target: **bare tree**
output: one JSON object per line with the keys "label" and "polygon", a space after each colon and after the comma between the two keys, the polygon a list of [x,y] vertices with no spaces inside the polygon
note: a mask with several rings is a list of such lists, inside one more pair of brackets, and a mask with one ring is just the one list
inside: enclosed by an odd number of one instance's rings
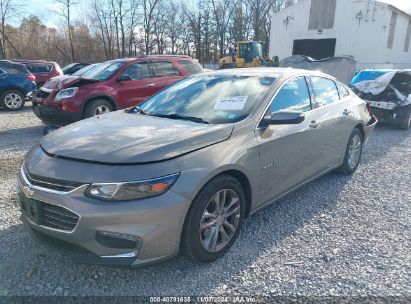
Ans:
{"label": "bare tree", "polygon": [[153,26],[154,21],[155,11],[159,5],[163,0],[141,0],[142,2],[143,14],[143,27],[144,31],[145,51],[147,55],[151,52],[151,48],[150,44],[151,40],[151,36],[153,32]]}
{"label": "bare tree", "polygon": [[223,56],[224,54],[226,39],[229,27],[231,21],[236,8],[239,4],[238,0],[227,1],[223,0],[211,0],[214,15],[214,19],[216,23],[216,34],[218,42],[220,56]]}
{"label": "bare tree", "polygon": [[18,16],[19,12],[19,5],[15,1],[11,0],[0,0],[0,59],[6,58],[6,44],[8,43],[12,49],[15,49],[14,45],[10,41],[8,37],[8,28],[9,30],[8,24],[11,20]]}
{"label": "bare tree", "polygon": [[76,60],[76,58],[73,43],[73,37],[72,14],[72,7],[78,3],[73,0],[56,0],[56,2],[61,4],[62,5],[61,9],[56,10],[56,13],[60,16],[64,18],[67,26],[69,44],[70,46],[71,55],[71,59],[74,63]]}

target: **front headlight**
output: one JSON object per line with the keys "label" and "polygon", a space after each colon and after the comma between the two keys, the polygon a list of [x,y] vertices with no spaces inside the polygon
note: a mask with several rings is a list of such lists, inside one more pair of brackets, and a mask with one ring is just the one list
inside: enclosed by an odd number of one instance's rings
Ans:
{"label": "front headlight", "polygon": [[179,173],[178,173],[157,178],[133,182],[115,183],[96,183],[92,184],[86,189],[85,194],[87,196],[99,199],[111,201],[119,201],[139,199],[156,196],[164,193],[174,184],[178,177]]}
{"label": "front headlight", "polygon": [[56,101],[58,101],[65,98],[73,97],[76,93],[78,91],[78,87],[74,87],[70,88],[64,89],[58,92],[54,99]]}

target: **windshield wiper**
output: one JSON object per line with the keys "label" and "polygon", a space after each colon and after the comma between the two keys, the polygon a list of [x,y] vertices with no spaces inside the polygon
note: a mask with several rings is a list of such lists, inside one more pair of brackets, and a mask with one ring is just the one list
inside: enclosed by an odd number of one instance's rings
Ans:
{"label": "windshield wiper", "polygon": [[147,115],[147,113],[146,113],[142,110],[140,106],[139,107],[138,105],[134,107],[133,110],[134,113],[139,113],[143,115]]}
{"label": "windshield wiper", "polygon": [[187,120],[192,121],[198,123],[209,124],[209,122],[202,119],[202,118],[190,116],[185,116],[174,113],[170,114],[149,114],[152,116],[164,118],[174,119],[183,120]]}

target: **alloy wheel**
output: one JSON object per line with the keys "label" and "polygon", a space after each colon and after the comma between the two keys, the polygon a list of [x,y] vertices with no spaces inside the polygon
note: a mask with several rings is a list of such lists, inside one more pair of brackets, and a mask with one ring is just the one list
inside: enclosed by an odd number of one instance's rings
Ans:
{"label": "alloy wheel", "polygon": [[354,169],[357,165],[360,159],[361,152],[362,148],[362,140],[360,136],[361,135],[355,134],[352,138],[350,144],[348,154],[348,164],[351,169]]}
{"label": "alloy wheel", "polygon": [[109,106],[108,108],[106,105],[101,105],[97,107],[94,112],[94,115],[100,115],[105,114],[110,112]]}
{"label": "alloy wheel", "polygon": [[20,95],[15,93],[10,93],[5,96],[4,103],[9,109],[17,109],[22,106],[23,101]]}
{"label": "alloy wheel", "polygon": [[223,249],[232,239],[238,227],[240,216],[240,200],[236,192],[230,189],[224,189],[217,192],[208,202],[203,212],[200,223],[200,237],[201,243],[204,249],[209,252],[217,252]]}

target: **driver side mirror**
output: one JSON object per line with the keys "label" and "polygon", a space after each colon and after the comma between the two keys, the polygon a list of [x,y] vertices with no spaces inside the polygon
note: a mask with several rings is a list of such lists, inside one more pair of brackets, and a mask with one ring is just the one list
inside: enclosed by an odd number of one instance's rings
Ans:
{"label": "driver side mirror", "polygon": [[117,81],[129,81],[133,80],[131,76],[126,74],[121,74],[117,79]]}
{"label": "driver side mirror", "polygon": [[302,123],[305,119],[305,115],[301,112],[285,111],[274,112],[271,116],[269,116],[263,119],[261,123],[263,126],[274,125],[298,124]]}

